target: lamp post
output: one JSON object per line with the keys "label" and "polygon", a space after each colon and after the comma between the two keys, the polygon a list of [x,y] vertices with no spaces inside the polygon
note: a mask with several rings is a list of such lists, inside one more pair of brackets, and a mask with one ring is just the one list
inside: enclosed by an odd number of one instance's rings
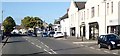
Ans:
{"label": "lamp post", "polygon": [[3,21],[3,9],[2,12],[2,21],[1,25],[2,35],[2,41],[4,38],[4,34],[3,30],[4,32]]}

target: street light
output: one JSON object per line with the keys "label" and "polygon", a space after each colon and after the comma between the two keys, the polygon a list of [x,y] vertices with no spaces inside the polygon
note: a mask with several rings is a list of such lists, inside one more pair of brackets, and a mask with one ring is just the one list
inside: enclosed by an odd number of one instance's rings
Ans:
{"label": "street light", "polygon": [[4,34],[3,30],[4,32],[3,20],[3,9],[2,12],[2,21],[1,25],[2,35],[2,41],[4,38]]}

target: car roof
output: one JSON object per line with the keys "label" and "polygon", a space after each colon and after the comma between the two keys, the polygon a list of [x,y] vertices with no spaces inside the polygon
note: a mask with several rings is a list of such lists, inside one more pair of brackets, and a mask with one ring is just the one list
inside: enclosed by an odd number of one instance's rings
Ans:
{"label": "car roof", "polygon": [[108,34],[103,34],[100,36],[111,35],[116,35],[118,34],[110,33]]}

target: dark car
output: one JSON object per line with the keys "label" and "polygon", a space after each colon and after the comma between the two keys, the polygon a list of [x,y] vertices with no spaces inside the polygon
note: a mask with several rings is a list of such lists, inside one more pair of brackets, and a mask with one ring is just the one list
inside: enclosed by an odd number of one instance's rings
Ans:
{"label": "dark car", "polygon": [[47,32],[43,32],[42,35],[42,37],[48,37],[48,33]]}
{"label": "dark car", "polygon": [[35,33],[30,30],[29,30],[27,34],[28,36],[32,36],[35,37],[36,36]]}
{"label": "dark car", "polygon": [[54,31],[50,31],[48,34],[49,37],[53,37],[55,33]]}
{"label": "dark car", "polygon": [[99,48],[106,47],[110,50],[111,50],[118,47],[119,45],[120,47],[120,37],[115,34],[109,34],[105,35],[101,35],[99,38],[98,36],[98,44]]}

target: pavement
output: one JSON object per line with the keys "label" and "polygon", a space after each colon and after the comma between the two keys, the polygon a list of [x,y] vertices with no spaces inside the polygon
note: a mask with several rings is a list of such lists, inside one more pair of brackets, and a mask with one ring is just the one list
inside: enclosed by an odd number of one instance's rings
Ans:
{"label": "pavement", "polygon": [[67,39],[63,38],[58,38],[54,40],[63,41],[70,42],[75,45],[84,47],[89,48],[93,50],[101,51],[106,53],[113,54],[118,54],[116,55],[120,54],[120,48],[112,50],[108,50],[107,48],[101,48],[100,50],[97,44],[97,40],[91,40],[83,39],[83,42],[81,38],[77,39],[76,37],[68,37]]}
{"label": "pavement", "polygon": [[0,43],[0,56],[2,55],[2,49],[5,45],[7,41],[9,38],[7,36],[4,40],[0,39],[1,40]]}
{"label": "pavement", "polygon": [[65,38],[56,38],[56,40],[65,40],[69,42],[76,43],[96,43],[97,45],[97,40],[88,40],[84,38],[82,42],[82,40],[79,36],[79,38],[75,37],[69,37]]}

